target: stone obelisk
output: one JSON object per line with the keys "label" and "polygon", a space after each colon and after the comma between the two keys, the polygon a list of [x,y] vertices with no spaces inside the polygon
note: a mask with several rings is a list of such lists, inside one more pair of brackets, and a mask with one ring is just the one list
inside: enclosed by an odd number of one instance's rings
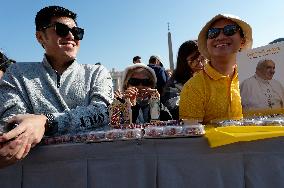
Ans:
{"label": "stone obelisk", "polygon": [[169,25],[169,21],[167,24],[168,24],[168,42],[169,56],[170,70],[172,70],[173,72],[174,68],[173,56],[172,43],[171,34]]}

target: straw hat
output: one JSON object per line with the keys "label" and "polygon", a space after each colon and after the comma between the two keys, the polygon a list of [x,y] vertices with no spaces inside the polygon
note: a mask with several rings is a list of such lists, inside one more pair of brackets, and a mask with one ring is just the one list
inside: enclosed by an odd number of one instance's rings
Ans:
{"label": "straw hat", "polygon": [[230,14],[219,14],[214,17],[208,22],[206,24],[202,29],[199,34],[198,39],[198,48],[202,55],[209,59],[210,59],[210,54],[208,53],[207,44],[207,33],[212,24],[216,21],[223,18],[228,19],[234,22],[240,26],[244,34],[245,39],[246,39],[244,47],[241,49],[251,49],[253,40],[252,37],[252,29],[249,24],[242,20],[238,17]]}

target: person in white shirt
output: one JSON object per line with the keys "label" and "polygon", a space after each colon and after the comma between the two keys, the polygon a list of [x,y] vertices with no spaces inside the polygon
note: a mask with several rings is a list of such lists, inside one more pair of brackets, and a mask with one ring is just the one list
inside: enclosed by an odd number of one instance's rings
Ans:
{"label": "person in white shirt", "polygon": [[242,102],[242,106],[244,110],[251,110],[272,109],[278,109],[283,108],[284,96],[284,89],[280,82],[272,78],[274,77],[275,71],[275,64],[272,60],[264,59],[258,62],[255,75],[243,81],[240,86],[241,98]]}

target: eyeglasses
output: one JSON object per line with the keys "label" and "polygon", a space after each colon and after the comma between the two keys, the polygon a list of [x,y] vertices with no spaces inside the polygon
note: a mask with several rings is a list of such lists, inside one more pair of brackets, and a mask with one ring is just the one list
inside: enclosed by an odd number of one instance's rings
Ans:
{"label": "eyeglasses", "polygon": [[232,36],[233,35],[240,30],[240,27],[237,25],[227,25],[223,28],[210,28],[207,33],[207,38],[209,39],[213,39],[217,37],[218,37],[221,32],[222,29],[224,35],[228,36]]}
{"label": "eyeglasses", "polygon": [[187,62],[193,66],[194,67],[195,67],[200,63],[203,65],[205,61],[205,59],[198,51],[192,58],[188,59],[187,58]]}
{"label": "eyeglasses", "polygon": [[135,78],[131,78],[128,80],[128,84],[134,86],[139,86],[140,84],[144,86],[150,86],[152,85],[152,81],[149,79],[141,79]]}
{"label": "eyeglasses", "polygon": [[72,28],[70,28],[66,25],[62,23],[56,22],[54,23],[49,25],[45,27],[44,26],[42,30],[45,29],[52,27],[54,27],[56,34],[61,37],[65,37],[68,36],[69,32],[71,32],[74,37],[74,39],[78,40],[82,40],[83,38],[84,33],[84,29],[77,27],[76,26]]}

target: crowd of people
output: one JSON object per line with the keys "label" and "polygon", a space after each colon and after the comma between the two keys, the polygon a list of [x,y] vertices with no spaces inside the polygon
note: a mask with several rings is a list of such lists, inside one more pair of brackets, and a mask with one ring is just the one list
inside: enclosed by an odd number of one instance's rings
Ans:
{"label": "crowd of people", "polygon": [[[198,40],[187,40],[180,46],[177,54],[176,67],[173,73],[165,70],[160,57],[155,55],[151,56],[147,65],[141,62],[141,56],[134,56],[132,64],[125,68],[121,91],[113,91],[112,78],[104,66],[100,64],[79,64],[76,58],[85,29],[78,27],[75,13],[65,8],[57,6],[49,6],[40,10],[35,16],[36,32],[36,39],[45,51],[42,62],[32,63],[17,63],[7,58],[1,62],[1,70],[5,72],[0,82],[0,117],[3,122],[16,125],[14,129],[0,135],[0,168],[10,165],[22,159],[40,142],[44,135],[51,135],[92,130],[96,128],[107,126],[109,122],[108,109],[114,98],[121,100],[129,100],[131,104],[133,122],[138,123],[149,122],[151,114],[149,105],[149,96],[153,94],[160,96],[160,120],[170,120],[187,119],[193,122],[209,123],[221,119],[241,119],[243,116],[242,112],[241,95],[251,95],[248,90],[249,83],[243,83],[240,93],[236,57],[237,52],[252,48],[252,30],[249,24],[236,16],[219,14],[206,23],[198,35]],[[266,79],[257,73],[262,71],[263,63],[259,63],[256,74],[251,78],[264,85]],[[283,90],[276,101],[268,101],[266,105],[272,105],[283,106]],[[276,90],[272,95],[279,95]]]}

